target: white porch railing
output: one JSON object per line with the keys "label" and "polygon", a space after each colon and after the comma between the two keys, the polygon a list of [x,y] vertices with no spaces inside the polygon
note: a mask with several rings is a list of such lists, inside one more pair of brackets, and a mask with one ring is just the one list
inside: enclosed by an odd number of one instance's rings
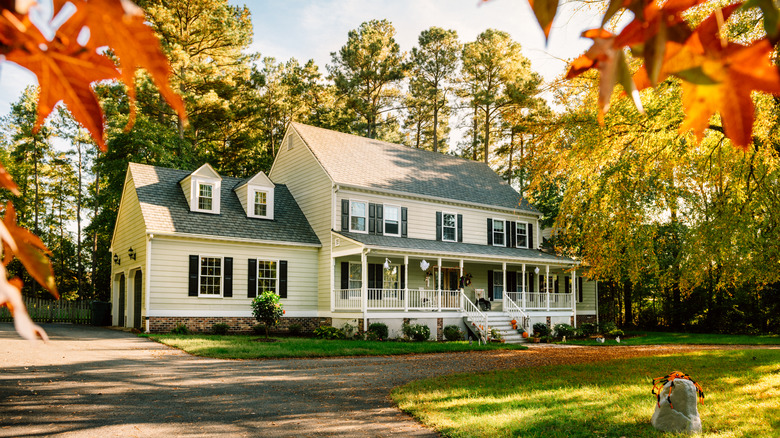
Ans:
{"label": "white porch railing", "polygon": [[528,316],[514,300],[507,293],[504,299],[504,312],[510,315],[513,319],[517,321],[518,325],[527,331],[530,329],[529,325],[530,319]]}
{"label": "white porch railing", "polygon": [[404,309],[404,289],[368,289],[368,296],[367,305],[369,309],[395,310]]}
{"label": "white porch railing", "polygon": [[463,311],[468,319],[472,324],[472,329],[479,334],[478,343],[486,343],[490,332],[487,315],[482,312],[462,291],[459,298],[463,306]]}
{"label": "white porch railing", "polygon": [[508,292],[504,295],[514,302],[523,310],[554,310],[563,309],[567,310],[572,309],[572,298],[571,294],[563,293],[520,292]]}
{"label": "white porch railing", "polygon": [[362,289],[334,289],[335,299],[335,306],[337,309],[350,310],[362,310]]}

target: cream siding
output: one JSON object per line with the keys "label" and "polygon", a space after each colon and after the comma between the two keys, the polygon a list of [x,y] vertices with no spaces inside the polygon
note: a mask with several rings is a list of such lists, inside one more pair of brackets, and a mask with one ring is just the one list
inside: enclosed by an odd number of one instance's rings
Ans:
{"label": "cream siding", "polygon": [[[119,294],[116,278],[119,274],[124,273],[126,281],[125,316],[125,326],[132,326],[134,319],[134,301],[133,287],[134,271],[140,269],[146,276],[146,248],[145,225],[130,169],[127,170],[126,177],[112,241],[112,248],[113,252],[111,261],[112,271],[112,300],[115,304],[112,309],[114,323],[118,322],[118,314],[119,308],[118,304]],[[142,284],[141,313],[145,317],[145,280]],[[131,247],[137,256],[135,260],[130,258],[128,252]],[[113,260],[113,253],[121,260],[118,266]]]}
{"label": "cream siding", "polygon": [[585,314],[595,314],[597,309],[596,300],[596,281],[592,281],[587,279],[583,279],[583,302],[577,302],[577,312],[582,312]]}
{"label": "cream siding", "polygon": [[487,245],[487,218],[495,219],[528,222],[534,224],[534,247],[538,246],[537,216],[519,212],[515,214],[497,210],[481,209],[394,196],[373,194],[351,190],[342,190],[337,193],[335,223],[335,230],[341,230],[341,200],[346,199],[366,201],[370,203],[396,205],[407,208],[408,220],[408,237],[421,239],[436,240],[436,215],[438,211],[463,215],[463,243]]}
{"label": "cream siding", "polygon": [[[331,250],[332,186],[332,182],[312,153],[293,129],[288,129],[288,134],[283,142],[278,155],[269,174],[270,179],[276,183],[286,185],[300,207],[314,231],[322,243],[317,266],[319,282],[317,286],[319,290],[318,305],[320,310],[330,310],[331,294]],[[292,149],[286,146],[292,141]]]}
{"label": "cream siding", "polygon": [[245,214],[249,214],[248,198],[247,197],[248,189],[248,185],[244,184],[235,189],[235,193],[239,200],[244,210]]}
{"label": "cream siding", "polygon": [[[250,299],[248,295],[248,259],[253,258],[263,260],[286,260],[288,264],[288,297],[281,300],[286,311],[316,311],[317,279],[318,275],[316,267],[317,248],[281,246],[245,243],[204,241],[200,240],[154,237],[152,249],[154,262],[151,269],[153,278],[151,300],[151,313],[160,315],[167,311],[245,311],[247,316],[251,316]],[[188,297],[189,255],[204,255],[233,258],[233,296],[224,298],[202,297]]]}
{"label": "cream siding", "polygon": [[192,208],[192,201],[191,197],[193,189],[192,186],[192,173],[186,177],[180,182],[180,187],[181,187],[186,200],[189,207]]}

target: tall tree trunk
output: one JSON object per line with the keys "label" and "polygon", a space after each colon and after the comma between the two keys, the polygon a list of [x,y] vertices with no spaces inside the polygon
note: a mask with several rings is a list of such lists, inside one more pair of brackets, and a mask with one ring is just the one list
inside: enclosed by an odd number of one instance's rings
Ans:
{"label": "tall tree trunk", "polygon": [[484,150],[484,162],[489,165],[489,153],[490,131],[490,125],[489,127],[490,115],[489,107],[487,104],[485,107],[485,114],[484,127],[485,131],[484,136],[485,141]]}
{"label": "tall tree trunk", "polygon": [[81,248],[81,215],[82,193],[82,154],[81,143],[77,141],[78,167],[78,176],[77,199],[76,211],[77,219],[77,252],[76,256],[77,260],[77,292],[79,297],[83,297],[82,292],[82,280],[83,270]]}
{"label": "tall tree trunk", "polygon": [[433,112],[434,110],[433,119],[433,152],[438,152],[438,94],[436,94],[435,102]]}
{"label": "tall tree trunk", "polygon": [[[39,161],[37,140],[35,136],[33,136],[33,151],[34,173],[34,234],[40,236],[39,223],[39,185],[38,162]],[[33,296],[37,297],[38,289],[38,285],[37,281],[32,281],[32,288]]]}
{"label": "tall tree trunk", "polygon": [[628,326],[632,325],[633,321],[632,304],[632,283],[630,280],[626,280],[623,285],[623,293],[624,315],[624,325]]}
{"label": "tall tree trunk", "polygon": [[475,161],[477,160],[477,149],[478,127],[478,108],[476,104],[474,104],[473,124],[472,147],[472,160]]}
{"label": "tall tree trunk", "polygon": [[[98,227],[95,227],[95,230],[93,234],[92,261],[92,270],[91,274],[92,288],[92,294],[94,299],[98,299],[97,282],[98,261],[97,260],[98,234]],[[94,209],[93,218],[97,218],[99,210],[99,190],[100,172],[98,167],[95,172],[95,198],[93,210]]]}
{"label": "tall tree trunk", "polygon": [[510,133],[509,155],[508,160],[508,176],[507,180],[510,185],[512,184],[513,174],[512,176],[513,168],[513,163],[514,141],[515,132],[513,128]]}

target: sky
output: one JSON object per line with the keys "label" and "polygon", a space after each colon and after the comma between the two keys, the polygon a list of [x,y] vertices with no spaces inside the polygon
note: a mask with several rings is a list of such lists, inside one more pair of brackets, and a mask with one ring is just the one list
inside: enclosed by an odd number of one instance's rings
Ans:
{"label": "sky", "polygon": [[[456,30],[462,43],[473,41],[479,33],[489,28],[506,31],[521,45],[523,55],[531,60],[532,68],[551,81],[565,70],[566,62],[584,52],[590,45],[590,40],[579,37],[583,30],[600,25],[600,11],[590,9],[576,10],[571,3],[562,5],[554,22],[549,42],[545,43],[544,37],[526,0],[492,0],[485,2],[474,0],[257,0],[242,1],[228,0],[234,5],[247,5],[252,15],[254,36],[250,51],[282,61],[295,57],[301,64],[312,58],[323,73],[327,72],[326,65],[331,62],[330,53],[336,51],[346,43],[348,32],[359,27],[361,23],[374,19],[388,19],[397,30],[396,40],[403,51],[408,52],[416,45],[420,32],[432,26]],[[0,116],[6,115],[25,87],[36,82],[34,76],[10,62],[1,62],[0,67]],[[41,21],[51,20],[47,8],[50,0],[42,0]]]}

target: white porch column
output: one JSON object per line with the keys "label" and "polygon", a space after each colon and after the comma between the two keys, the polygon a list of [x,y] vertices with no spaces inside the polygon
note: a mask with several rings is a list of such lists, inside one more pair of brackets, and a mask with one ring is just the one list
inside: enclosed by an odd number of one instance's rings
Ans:
{"label": "white porch column", "polygon": [[438,273],[437,284],[438,306],[438,311],[441,311],[442,304],[441,299],[441,271],[442,259],[438,257]]}
{"label": "white porch column", "polygon": [[571,307],[574,314],[574,326],[577,327],[576,308],[577,286],[576,275],[575,270],[572,270],[571,277],[572,286],[571,289],[572,293],[571,302]]}
{"label": "white porch column", "polygon": [[525,298],[527,290],[526,279],[526,264],[522,264],[522,290],[520,295],[521,307],[524,311],[526,309]]}
{"label": "white porch column", "polygon": [[[463,288],[459,288],[461,293],[459,298],[460,302],[460,308],[462,312],[465,308],[465,304],[463,301],[465,293],[465,283]],[[463,259],[459,259],[459,282],[460,282],[464,275],[464,263]]]}
{"label": "white porch column", "polygon": [[546,294],[546,310],[550,311],[550,300],[549,279],[549,265],[546,265],[545,278],[545,283],[544,287]]}
{"label": "white porch column", "polygon": [[330,298],[331,304],[331,312],[335,312],[335,298],[336,294],[335,289],[335,272],[336,260],[331,254],[330,273],[330,278],[331,300]]}
{"label": "white porch column", "polygon": [[501,300],[503,305],[504,299],[504,298],[507,292],[506,271],[506,262],[502,262],[502,298]]}
{"label": "white porch column", "polygon": [[404,257],[404,264],[405,268],[404,273],[404,301],[404,311],[408,311],[409,299],[409,286],[408,288],[409,282],[409,267],[408,263],[409,259],[407,254]]}
{"label": "white porch column", "polygon": [[367,259],[367,255],[366,251],[361,251],[361,280],[362,310],[364,314],[364,318],[367,311],[367,303],[368,299],[367,295],[368,289]]}

